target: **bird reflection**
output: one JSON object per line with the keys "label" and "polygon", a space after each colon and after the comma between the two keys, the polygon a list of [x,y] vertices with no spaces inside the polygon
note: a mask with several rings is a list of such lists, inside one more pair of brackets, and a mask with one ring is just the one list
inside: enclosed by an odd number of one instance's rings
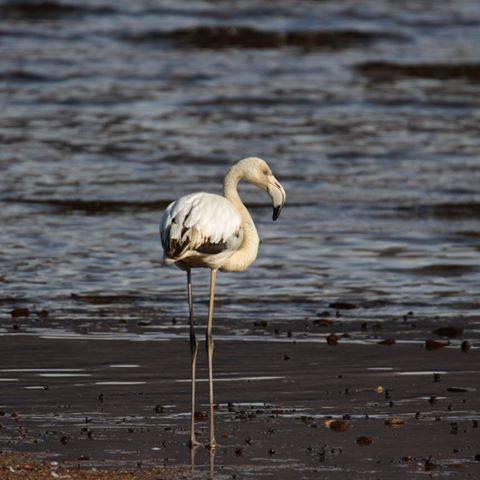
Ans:
{"label": "bird reflection", "polygon": [[[210,480],[214,480],[215,478],[215,461],[216,449],[209,449],[209,456],[210,476]],[[201,449],[197,447],[198,448],[193,448],[190,450],[191,454],[191,469],[192,475],[196,470],[196,457],[198,453]]]}

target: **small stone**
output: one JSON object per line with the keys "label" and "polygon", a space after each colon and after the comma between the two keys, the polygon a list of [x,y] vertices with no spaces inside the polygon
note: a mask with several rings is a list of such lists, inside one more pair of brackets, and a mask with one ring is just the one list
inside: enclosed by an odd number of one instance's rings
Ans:
{"label": "small stone", "polygon": [[334,302],[329,305],[330,308],[338,310],[347,310],[354,309],[358,308],[358,305],[352,303],[340,301],[336,302]]}
{"label": "small stone", "polygon": [[196,411],[194,415],[194,419],[200,421],[207,419],[207,414],[205,412],[201,411]]}
{"label": "small stone", "polygon": [[334,420],[328,424],[331,431],[336,432],[345,432],[349,430],[350,424],[348,421],[344,420]]}
{"label": "small stone", "polygon": [[448,387],[447,390],[448,392],[455,393],[465,393],[470,391],[470,389],[463,387]]}
{"label": "small stone", "polygon": [[10,311],[12,319],[13,318],[22,317],[28,317],[30,314],[30,310],[27,308],[17,307]]}
{"label": "small stone", "polygon": [[385,339],[378,342],[379,345],[385,345],[390,346],[395,344],[396,343],[395,339],[387,338],[389,339]]}
{"label": "small stone", "polygon": [[405,425],[405,421],[402,419],[394,417],[387,419],[384,422],[385,425],[391,428],[399,428],[404,426]]}
{"label": "small stone", "polygon": [[356,439],[356,443],[361,446],[366,446],[370,445],[374,442],[372,438],[368,436],[360,436]]}
{"label": "small stone", "polygon": [[268,324],[268,321],[266,320],[260,320],[256,321],[252,324],[256,327],[260,327],[264,329],[267,328]]}
{"label": "small stone", "polygon": [[436,350],[447,346],[449,343],[439,341],[431,339],[427,339],[429,340],[426,340],[425,345],[426,350],[429,351]]}
{"label": "small stone", "polygon": [[334,333],[333,333],[326,337],[326,341],[328,345],[337,345],[339,340],[340,340],[340,337]]}
{"label": "small stone", "polygon": [[438,464],[432,460],[432,459],[431,455],[425,462],[425,471],[428,471],[439,468],[439,464]]}

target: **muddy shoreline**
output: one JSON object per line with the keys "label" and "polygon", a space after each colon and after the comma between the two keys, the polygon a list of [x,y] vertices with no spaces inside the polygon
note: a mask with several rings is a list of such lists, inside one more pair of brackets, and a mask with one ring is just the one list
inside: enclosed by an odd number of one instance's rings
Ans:
{"label": "muddy shoreline", "polygon": [[[347,474],[357,479],[367,471],[379,478],[404,478],[405,473],[418,474],[426,471],[474,478],[480,471],[479,452],[480,430],[478,424],[480,372],[477,368],[479,350],[475,348],[466,353],[450,347],[429,351],[417,345],[371,345],[312,343],[297,342],[294,337],[288,342],[239,342],[217,341],[215,359],[218,439],[221,445],[215,456],[215,470],[220,476],[240,474],[245,478],[269,478],[273,471],[278,478],[313,478],[321,472],[325,479],[343,478]],[[18,334],[0,336],[3,355],[0,445],[2,451],[21,451],[63,462],[77,463],[83,468],[152,468],[159,465],[190,467],[191,459],[187,445],[189,389],[188,344],[186,339],[167,341],[78,340],[48,339]],[[199,372],[200,407],[198,431],[200,441],[207,441],[205,364],[202,360]],[[209,453],[202,447],[195,458],[200,473],[209,471]]]}

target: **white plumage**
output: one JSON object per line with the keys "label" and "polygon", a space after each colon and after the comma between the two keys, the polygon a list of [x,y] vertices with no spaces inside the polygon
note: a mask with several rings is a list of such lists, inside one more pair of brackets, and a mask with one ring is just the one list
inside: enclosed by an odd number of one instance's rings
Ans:
{"label": "white plumage", "polygon": [[165,254],[164,260],[167,264],[177,262],[187,257],[204,257],[223,253],[222,258],[228,257],[227,253],[233,254],[240,244],[243,238],[243,234],[240,215],[228,199],[222,196],[203,192],[197,192],[180,198],[168,206],[161,220],[160,227],[161,239]]}

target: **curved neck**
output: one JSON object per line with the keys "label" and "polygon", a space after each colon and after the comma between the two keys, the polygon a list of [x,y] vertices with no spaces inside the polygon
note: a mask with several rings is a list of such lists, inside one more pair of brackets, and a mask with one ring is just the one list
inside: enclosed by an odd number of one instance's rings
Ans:
{"label": "curved neck", "polygon": [[242,224],[244,236],[242,244],[238,250],[233,254],[221,268],[222,271],[243,271],[255,261],[258,252],[259,240],[258,234],[252,218],[248,210],[243,203],[238,193],[237,187],[239,182],[244,176],[237,166],[233,166],[228,173],[224,181],[224,196],[231,202],[242,218]]}

